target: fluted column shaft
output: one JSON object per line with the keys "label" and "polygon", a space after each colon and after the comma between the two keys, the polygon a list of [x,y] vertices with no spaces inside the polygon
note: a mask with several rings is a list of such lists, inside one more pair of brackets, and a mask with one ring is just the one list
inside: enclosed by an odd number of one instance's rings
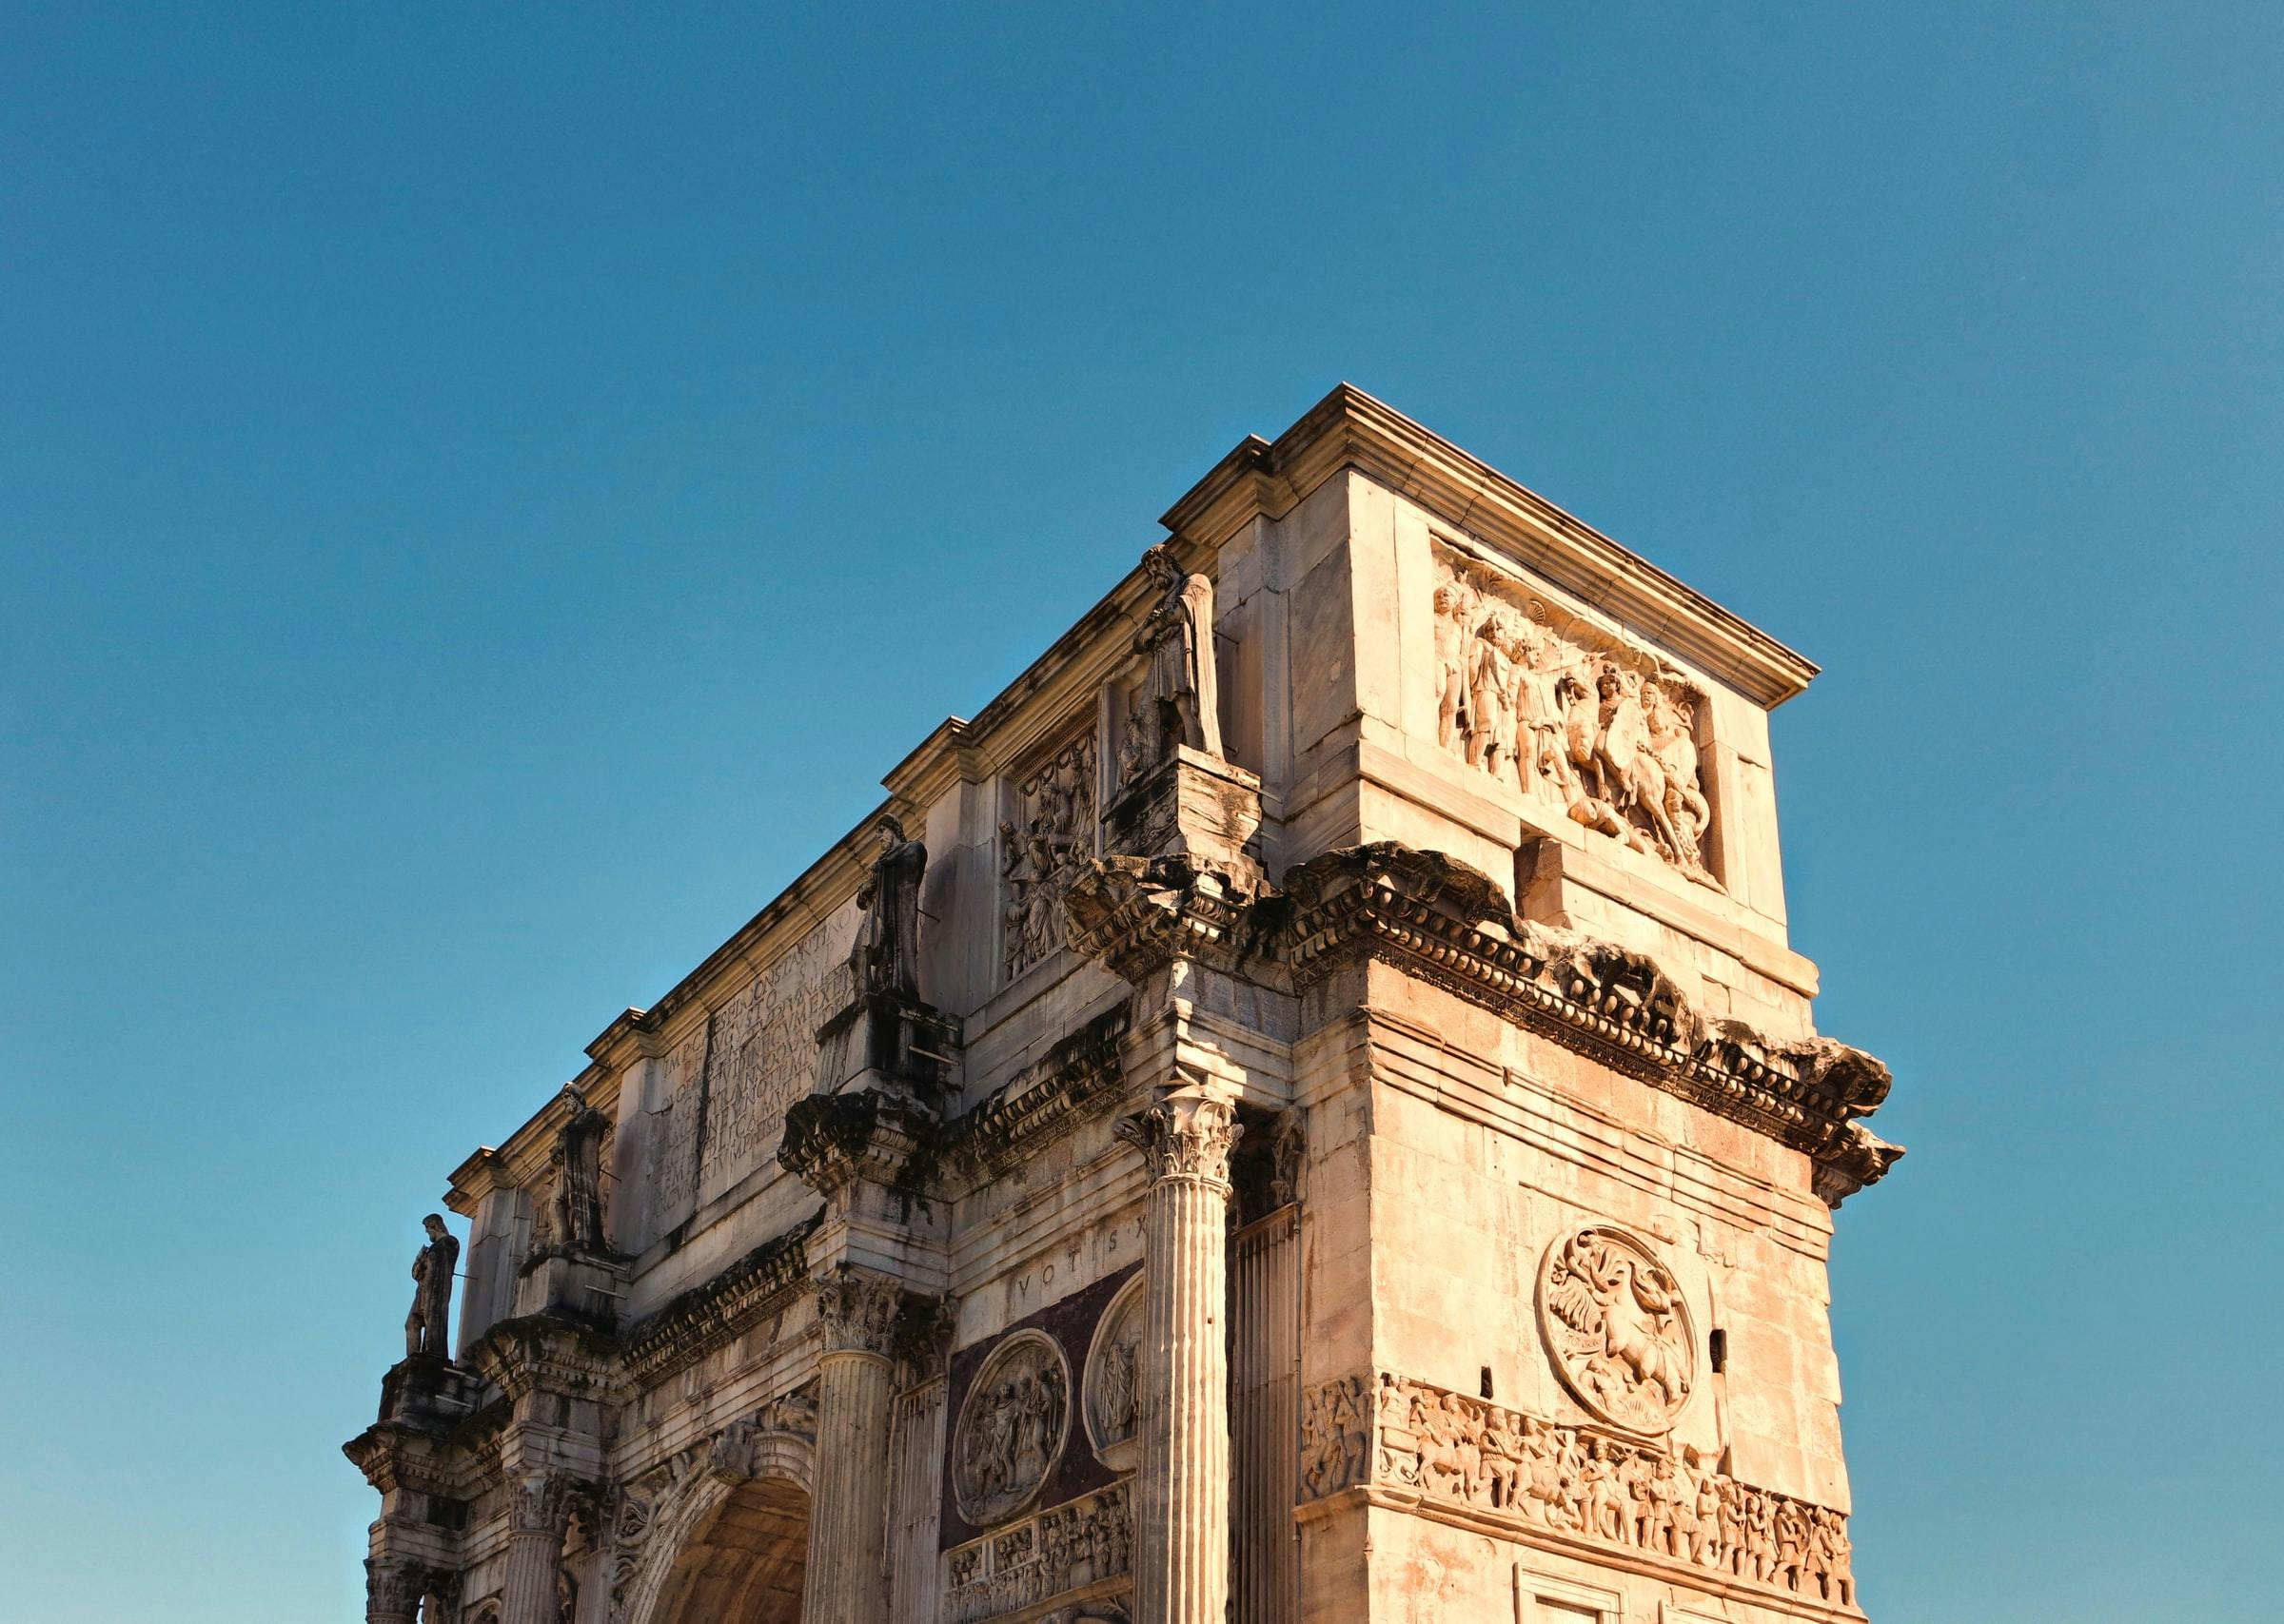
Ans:
{"label": "fluted column shaft", "polygon": [[887,1282],[846,1272],[818,1286],[818,1313],[823,1332],[813,1492],[802,1602],[802,1624],[886,1624],[886,1547],[892,1363],[890,1354],[900,1292]]}
{"label": "fluted column shaft", "polygon": [[1136,1624],[1226,1624],[1231,1556],[1230,1441],[1226,1329],[1226,1247],[1230,1152],[1238,1133],[1229,1103],[1196,1088],[1182,1088],[1121,1125],[1120,1134],[1141,1147],[1151,1178],[1145,1229],[1145,1325],[1138,1369],[1138,1429],[1144,1449],[1133,1493]]}
{"label": "fluted column shaft", "polygon": [[562,1550],[574,1484],[569,1476],[555,1472],[527,1472],[514,1479],[509,1501],[509,1520],[501,1624],[557,1624],[560,1609],[559,1584]]}

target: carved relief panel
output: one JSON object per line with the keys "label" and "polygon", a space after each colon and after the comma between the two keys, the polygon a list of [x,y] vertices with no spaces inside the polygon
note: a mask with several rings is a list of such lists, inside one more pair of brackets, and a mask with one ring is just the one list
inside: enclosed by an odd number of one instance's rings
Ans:
{"label": "carved relief panel", "polygon": [[1677,1280],[1642,1239],[1614,1225],[1594,1223],[1568,1233],[1551,1244],[1541,1265],[1537,1297],[1539,1327],[1561,1381],[1588,1411],[1621,1428],[1649,1436],[1669,1432],[1689,1400],[1696,1379],[1696,1340],[1685,1300]]}
{"label": "carved relief panel", "polygon": [[1021,1331],[1008,1338],[988,1359],[969,1389],[953,1438],[952,1481],[955,1500],[961,1516],[977,1527],[990,1527],[1018,1514],[1034,1498],[1061,1460],[1071,1419],[1071,1379],[1067,1361],[1054,1340],[1037,1331]]}
{"label": "carved relief panel", "polygon": [[1072,871],[1096,850],[1096,733],[1091,727],[1020,779],[1012,789],[998,832],[1001,874],[1002,969],[1007,979],[1013,979],[1063,943],[1058,897]]}
{"label": "carved relief panel", "polygon": [[1723,889],[1711,867],[1714,814],[1702,760],[1706,696],[1683,673],[1513,581],[1438,543],[1434,597],[1434,679],[1439,743],[1476,770],[1561,808],[1571,820],[1662,860],[1699,884]]}

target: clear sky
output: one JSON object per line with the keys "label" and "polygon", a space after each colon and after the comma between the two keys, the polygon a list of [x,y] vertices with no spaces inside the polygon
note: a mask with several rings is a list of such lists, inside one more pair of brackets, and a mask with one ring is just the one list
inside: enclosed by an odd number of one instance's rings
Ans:
{"label": "clear sky", "polygon": [[0,1340],[0,1616],[33,1623],[351,1618],[372,1496],[342,1456],[398,1346],[411,1254],[451,1166],[541,1105],[617,1010],[652,1001],[878,799],[877,778],[947,713],[972,714],[1132,564],[1164,507],[1247,431],[1276,432],[1341,378],[1376,393],[1809,654],[1828,674],[1776,719],[1795,944],[1824,967],[1820,1024],[1895,1065],[1880,1130],[1912,1155],[1841,1215],[1833,1276],[1864,1598],[1880,1621],[2272,1619],[2284,1327],[2277,1232],[2279,446],[2284,444],[2284,11],[2270,4],[1174,9],[299,6],[134,10],[18,2],[0,15],[0,1106],[9,1331]]}

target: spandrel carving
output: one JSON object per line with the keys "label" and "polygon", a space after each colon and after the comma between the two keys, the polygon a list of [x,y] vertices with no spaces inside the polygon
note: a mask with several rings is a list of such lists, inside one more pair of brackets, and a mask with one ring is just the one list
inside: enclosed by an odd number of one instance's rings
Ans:
{"label": "spandrel carving", "polygon": [[1612,1225],[1591,1225],[1561,1238],[1549,1248],[1542,1264],[1538,1294],[1540,1326],[1551,1360],[1565,1386],[1588,1410],[1619,1426],[1647,1435],[1669,1431],[1688,1402],[1695,1381],[1696,1346],[1687,1307],[1678,1282],[1641,1239]]}
{"label": "spandrel carving", "polygon": [[1002,957],[1005,975],[1012,980],[1063,943],[1060,896],[1069,880],[1095,851],[1096,753],[1094,733],[1091,728],[1025,778],[1013,795],[1012,817],[999,823],[1002,890]]}
{"label": "spandrel carving", "polygon": [[1062,1458],[1070,1419],[1070,1374],[1059,1347],[1050,1339],[1034,1331],[1012,1336],[988,1359],[978,1372],[963,1404],[952,1447],[954,1495],[962,1516],[976,1526],[994,1525],[1018,1513],[1036,1495]]}
{"label": "spandrel carving", "polygon": [[1713,817],[1699,751],[1705,696],[1683,673],[1441,547],[1433,610],[1438,742],[1487,774],[1562,808],[1571,820],[1662,859],[1700,884],[1722,889],[1709,865]]}

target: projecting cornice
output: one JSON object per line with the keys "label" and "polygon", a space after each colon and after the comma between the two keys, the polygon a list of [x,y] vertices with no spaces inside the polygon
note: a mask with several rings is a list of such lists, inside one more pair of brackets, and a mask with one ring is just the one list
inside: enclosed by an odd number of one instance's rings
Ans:
{"label": "projecting cornice", "polygon": [[1667,646],[1765,707],[1774,707],[1803,690],[1819,669],[1805,657],[1564,510],[1365,392],[1343,382],[1272,442],[1250,435],[1166,513],[1160,522],[1177,537],[1214,549],[1257,514],[1280,519],[1340,469],[1351,466],[1640,633]]}

